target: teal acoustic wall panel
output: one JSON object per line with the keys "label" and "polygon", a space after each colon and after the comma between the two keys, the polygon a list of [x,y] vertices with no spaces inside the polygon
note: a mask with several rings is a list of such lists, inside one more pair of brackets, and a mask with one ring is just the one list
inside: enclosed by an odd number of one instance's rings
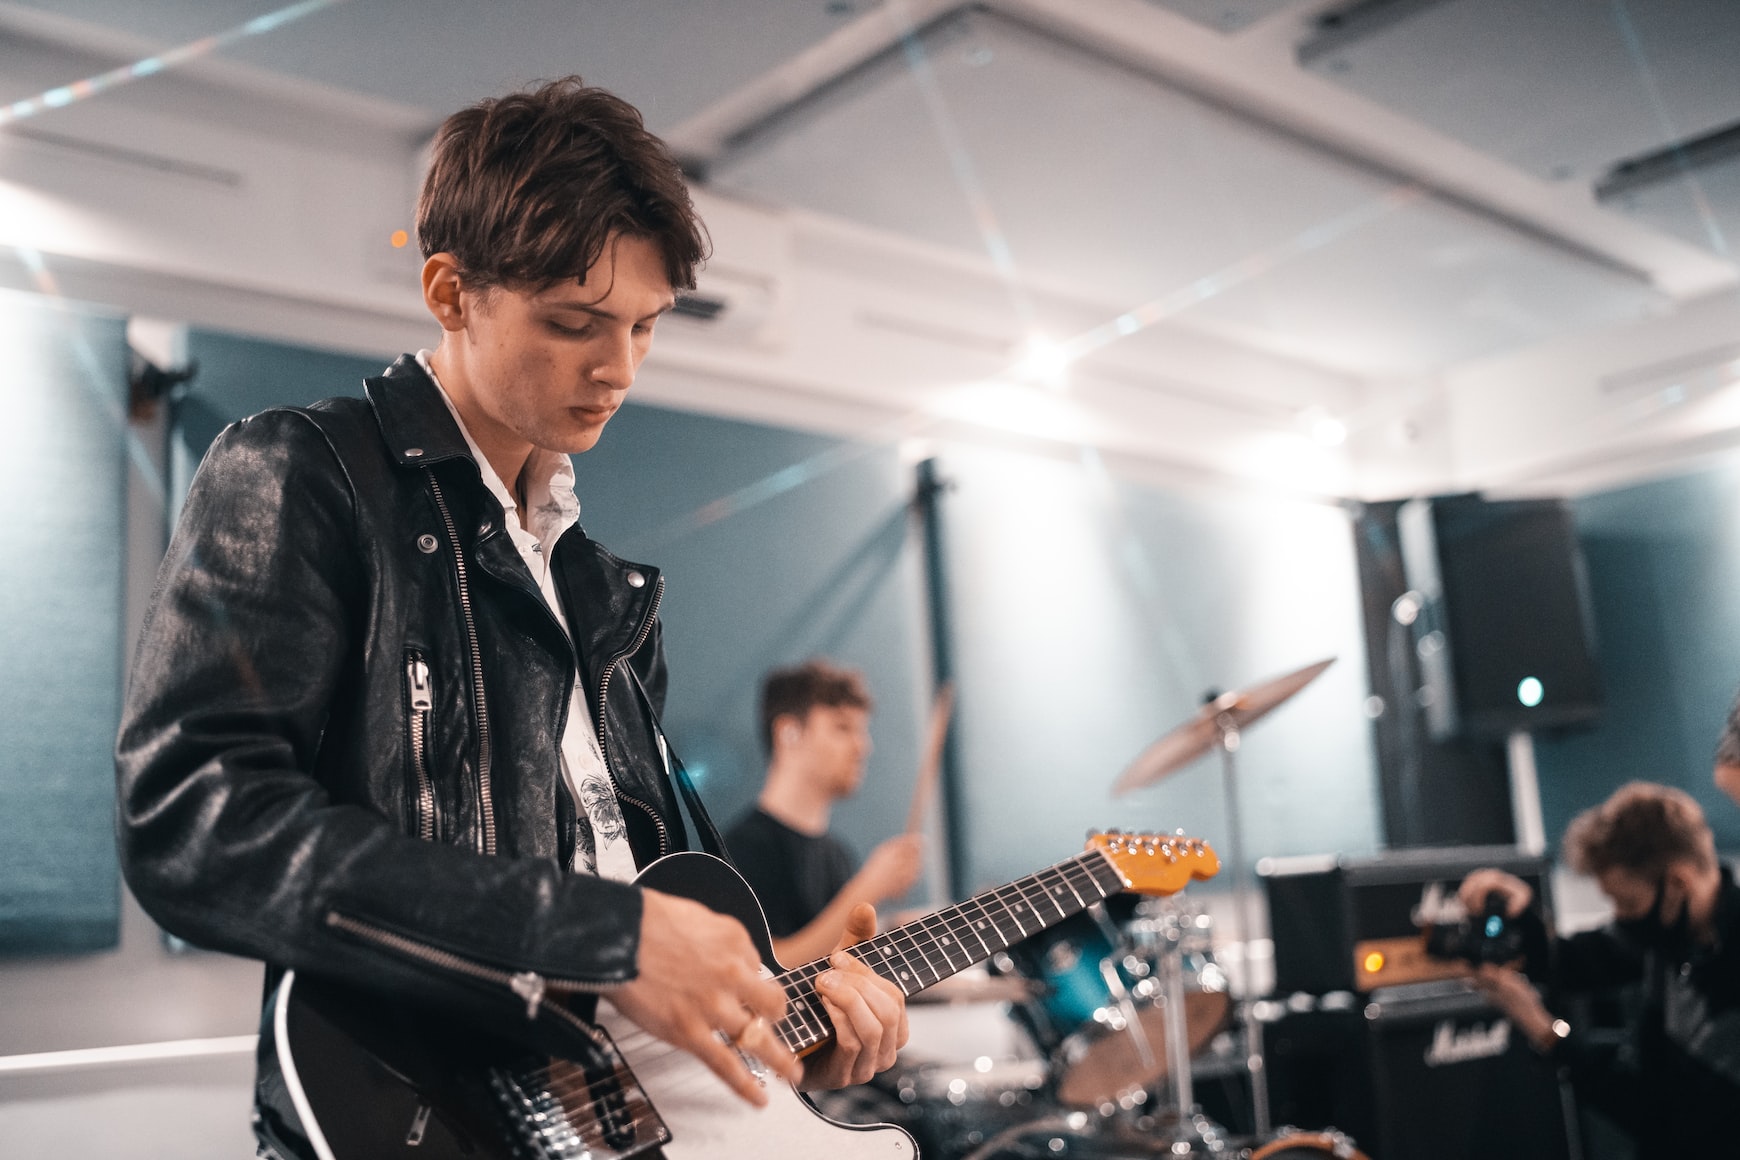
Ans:
{"label": "teal acoustic wall panel", "polygon": [[1556,845],[1574,813],[1598,803],[1625,781],[1640,779],[1681,786],[1702,802],[1721,847],[1740,848],[1740,808],[1714,788],[1711,775],[1715,745],[1740,680],[1740,464],[1732,461],[1692,473],[1582,497],[1572,505],[1587,565],[1607,708],[1598,728],[1537,737],[1536,754],[1548,842]]}
{"label": "teal acoustic wall panel", "polygon": [[0,707],[0,953],[55,953],[108,948],[118,937],[119,883],[114,845],[113,742],[119,714],[124,525],[126,357],[123,322],[31,296],[0,293],[0,496],[0,672],[5,695]]}

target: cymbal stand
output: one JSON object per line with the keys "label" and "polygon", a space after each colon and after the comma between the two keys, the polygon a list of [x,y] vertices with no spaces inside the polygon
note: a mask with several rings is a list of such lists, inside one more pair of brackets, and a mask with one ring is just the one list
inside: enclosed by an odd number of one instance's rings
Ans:
{"label": "cymbal stand", "polygon": [[1247,1046],[1246,1065],[1251,1081],[1254,1126],[1258,1138],[1266,1138],[1272,1130],[1264,1051],[1262,1021],[1258,1018],[1252,949],[1255,943],[1260,907],[1249,882],[1249,869],[1244,852],[1244,834],[1239,806],[1236,755],[1241,745],[1241,732],[1233,714],[1229,709],[1216,717],[1222,761],[1229,834],[1229,852],[1233,866],[1233,887],[1237,906],[1242,907],[1241,922],[1243,928],[1242,985]]}

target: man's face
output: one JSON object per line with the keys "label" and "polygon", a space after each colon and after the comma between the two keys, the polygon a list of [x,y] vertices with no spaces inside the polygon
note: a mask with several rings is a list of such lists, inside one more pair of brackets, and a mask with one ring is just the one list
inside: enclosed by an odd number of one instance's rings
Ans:
{"label": "man's face", "polygon": [[836,797],[845,797],[855,793],[861,782],[866,761],[872,748],[868,726],[869,714],[865,709],[855,707],[815,705],[798,724],[792,736],[792,753],[804,762],[813,777]]}
{"label": "man's face", "polygon": [[1597,883],[1614,906],[1614,917],[1622,922],[1647,917],[1654,905],[1657,897],[1658,883],[1655,879],[1642,876],[1627,869],[1615,867],[1597,873]]}
{"label": "man's face", "polygon": [[467,316],[465,362],[473,400],[489,421],[534,446],[573,455],[593,448],[608,420],[621,405],[650,346],[655,320],[675,301],[660,249],[646,238],[618,235],[607,243],[582,284],[564,283],[537,292],[500,287],[476,297]]}

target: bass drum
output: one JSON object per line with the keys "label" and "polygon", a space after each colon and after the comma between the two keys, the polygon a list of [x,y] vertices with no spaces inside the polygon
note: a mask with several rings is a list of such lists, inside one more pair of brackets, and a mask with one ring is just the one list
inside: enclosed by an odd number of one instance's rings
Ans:
{"label": "bass drum", "polygon": [[[1137,909],[1134,895],[1107,900],[1107,918],[1101,922],[1088,913],[1078,914],[1011,947],[1004,965],[1039,984],[1039,996],[1014,1008],[1013,1013],[1056,1066],[1058,1099],[1067,1106],[1102,1109],[1108,1105],[1131,1106],[1167,1075],[1166,1026],[1168,1019],[1160,973],[1161,925],[1184,926],[1185,1022],[1190,1055],[1195,1056],[1230,1021],[1231,1007],[1224,971],[1213,961],[1207,917],[1173,908],[1160,917],[1150,908]],[[1121,1003],[1114,987],[1128,1000]]]}
{"label": "bass drum", "polygon": [[1369,1160],[1366,1156],[1354,1146],[1353,1140],[1342,1133],[1333,1130],[1306,1132],[1283,1129],[1283,1135],[1251,1152],[1250,1160]]}

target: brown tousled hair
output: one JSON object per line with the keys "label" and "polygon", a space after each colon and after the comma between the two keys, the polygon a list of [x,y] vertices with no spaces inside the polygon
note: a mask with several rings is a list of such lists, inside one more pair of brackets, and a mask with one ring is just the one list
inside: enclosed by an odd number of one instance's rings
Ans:
{"label": "brown tousled hair", "polygon": [[638,111],[615,95],[570,76],[528,90],[481,102],[450,116],[439,129],[417,207],[417,237],[423,256],[451,252],[471,286],[484,290],[500,286],[539,291],[566,280],[582,281],[613,236],[645,237],[661,249],[672,289],[693,289],[696,269],[710,247],[678,165],[662,141],[647,130]]}
{"label": "brown tousled hair", "polygon": [[856,670],[840,667],[817,657],[794,667],[772,670],[763,679],[760,703],[761,740],[767,753],[772,754],[773,724],[778,717],[789,715],[803,719],[816,706],[859,708],[869,712],[874,706],[863,675]]}
{"label": "brown tousled hair", "polygon": [[1697,802],[1683,790],[1647,782],[1631,782],[1623,786],[1602,804],[1578,814],[1565,833],[1564,852],[1571,867],[1579,873],[1594,875],[1613,869],[1625,870],[1645,879],[1658,878],[1675,862],[1689,861],[1704,869],[1715,864],[1713,835]]}

